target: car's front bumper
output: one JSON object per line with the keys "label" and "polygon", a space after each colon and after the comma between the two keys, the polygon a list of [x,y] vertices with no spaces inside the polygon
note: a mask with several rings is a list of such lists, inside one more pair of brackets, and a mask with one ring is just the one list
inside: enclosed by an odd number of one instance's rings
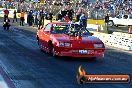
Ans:
{"label": "car's front bumper", "polygon": [[[77,57],[104,57],[104,48],[100,49],[77,49],[65,48],[57,48],[55,49],[56,51],[55,50],[56,55],[60,56],[64,56]],[[86,53],[87,52],[83,53],[78,51],[82,50],[86,51],[85,50],[88,52]]]}

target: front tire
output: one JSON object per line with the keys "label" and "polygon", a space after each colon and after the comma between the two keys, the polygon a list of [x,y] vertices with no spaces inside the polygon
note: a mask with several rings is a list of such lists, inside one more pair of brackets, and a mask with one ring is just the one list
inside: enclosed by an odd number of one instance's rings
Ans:
{"label": "front tire", "polygon": [[53,44],[49,44],[49,54],[52,56],[56,56],[55,52],[55,48],[54,48]]}

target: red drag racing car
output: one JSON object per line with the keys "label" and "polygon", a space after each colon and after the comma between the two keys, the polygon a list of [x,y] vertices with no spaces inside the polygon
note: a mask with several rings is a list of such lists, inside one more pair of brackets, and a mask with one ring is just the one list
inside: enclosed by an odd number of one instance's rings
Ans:
{"label": "red drag racing car", "polygon": [[38,44],[40,49],[49,53],[54,56],[63,56],[80,57],[95,57],[93,58],[99,57],[103,57],[104,55],[105,46],[104,46],[103,42],[99,39],[93,36],[92,35],[86,28],[82,28],[77,24],[73,24],[61,22],[54,22],[47,24],[45,27],[38,30],[37,34],[37,38]]}

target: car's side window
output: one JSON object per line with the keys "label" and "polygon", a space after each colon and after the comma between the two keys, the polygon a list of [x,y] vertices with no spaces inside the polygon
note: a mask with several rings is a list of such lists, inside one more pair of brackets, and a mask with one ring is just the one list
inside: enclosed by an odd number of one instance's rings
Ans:
{"label": "car's side window", "polygon": [[48,26],[47,24],[44,30],[45,31],[50,31],[51,25],[52,24],[48,24]]}

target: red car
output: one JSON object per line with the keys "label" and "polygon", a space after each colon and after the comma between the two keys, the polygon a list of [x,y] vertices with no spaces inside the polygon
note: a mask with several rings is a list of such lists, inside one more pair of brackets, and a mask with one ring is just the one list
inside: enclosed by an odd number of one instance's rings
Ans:
{"label": "red car", "polygon": [[54,56],[63,56],[80,57],[95,57],[93,58],[99,57],[103,57],[104,55],[105,46],[104,46],[103,42],[99,39],[93,36],[92,35],[86,28],[82,28],[77,24],[73,24],[62,22],[52,22],[48,24],[45,27],[38,30],[37,34],[37,38],[38,44],[40,49],[49,53]]}

